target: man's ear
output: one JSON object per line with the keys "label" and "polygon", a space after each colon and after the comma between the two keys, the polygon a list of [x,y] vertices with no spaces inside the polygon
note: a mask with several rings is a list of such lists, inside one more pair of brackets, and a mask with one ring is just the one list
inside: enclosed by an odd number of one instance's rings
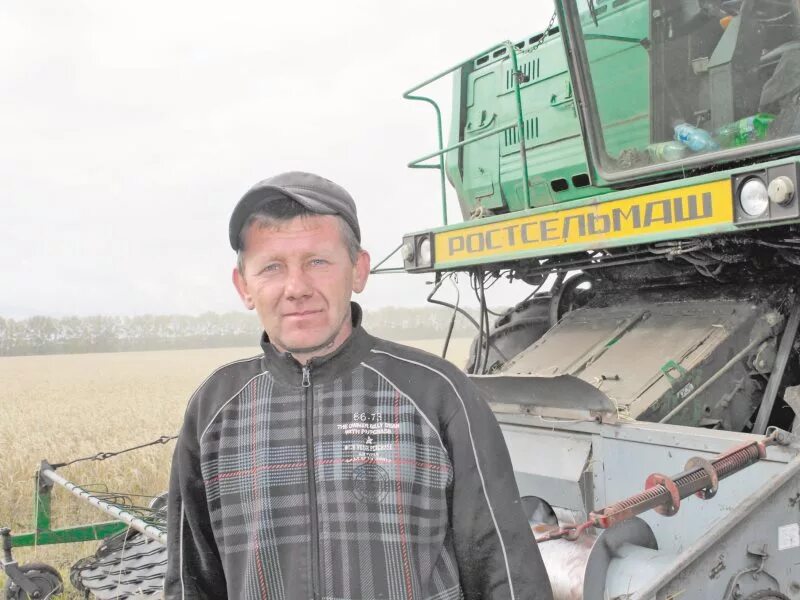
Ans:
{"label": "man's ear", "polygon": [[232,281],[245,307],[249,310],[253,310],[255,306],[252,296],[248,293],[246,281],[239,269],[235,267],[232,273]]}
{"label": "man's ear", "polygon": [[356,294],[362,292],[365,287],[370,271],[370,267],[371,261],[369,253],[365,250],[361,250],[358,255],[354,268],[353,290]]}

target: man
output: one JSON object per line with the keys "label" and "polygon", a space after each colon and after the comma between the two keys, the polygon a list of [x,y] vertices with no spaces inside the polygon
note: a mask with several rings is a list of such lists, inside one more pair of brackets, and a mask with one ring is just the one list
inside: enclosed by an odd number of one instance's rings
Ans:
{"label": "man", "polygon": [[353,200],[343,188],[311,173],[289,172],[258,183],[240,200],[231,217],[228,237],[239,258],[232,280],[245,306],[256,311],[263,327],[262,355],[226,365],[214,372],[191,397],[175,452],[169,493],[167,598],[393,600],[518,599],[551,598],[548,580],[520,502],[504,440],[491,412],[464,375],[447,362],[423,352],[372,337],[360,325],[361,311],[350,295],[364,289],[369,272],[370,256],[360,248],[360,231]]}

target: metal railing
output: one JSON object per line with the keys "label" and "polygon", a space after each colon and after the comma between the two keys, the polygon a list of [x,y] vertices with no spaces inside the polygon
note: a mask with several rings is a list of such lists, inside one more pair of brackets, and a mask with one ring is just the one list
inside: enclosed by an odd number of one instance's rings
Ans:
{"label": "metal railing", "polygon": [[[402,97],[406,99],[427,102],[433,106],[437,118],[438,150],[411,161],[407,166],[413,168],[439,169],[440,173],[441,196],[443,225],[448,224],[444,157],[447,153],[492,136],[498,135],[509,129],[518,128],[519,135],[520,157],[525,185],[523,185],[526,209],[531,207],[528,179],[527,153],[525,145],[525,131],[520,88],[520,84],[525,82],[525,74],[518,70],[517,46],[508,40],[489,48],[407,90]],[[426,96],[413,95],[419,90],[486,55],[492,55],[502,48],[506,48],[506,58],[510,58],[511,62],[513,87],[517,114],[517,122],[503,127],[495,127],[479,135],[444,148],[441,111],[435,100]],[[439,159],[437,164],[422,164],[435,157]]]}

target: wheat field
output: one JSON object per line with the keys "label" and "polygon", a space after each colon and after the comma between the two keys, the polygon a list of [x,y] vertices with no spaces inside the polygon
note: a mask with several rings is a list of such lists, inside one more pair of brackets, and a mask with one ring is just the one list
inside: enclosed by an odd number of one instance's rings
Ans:
{"label": "wheat field", "polygon": [[[178,431],[188,397],[200,382],[217,366],[236,359],[257,354],[260,350],[254,347],[192,350],[16,357],[0,357],[0,527],[10,527],[15,534],[30,531],[33,525],[34,473],[42,459],[55,463],[137,445]],[[166,489],[173,442],[99,461],[87,461],[59,469],[61,476],[78,484],[133,494],[154,495]],[[45,562],[58,568],[67,583],[70,565],[80,558],[95,553],[98,543],[89,542],[16,549],[13,555],[18,562]],[[108,520],[104,514],[57,486],[53,493],[53,528]],[[453,339],[447,356],[461,367],[465,362],[469,346],[469,339]],[[415,340],[406,343],[434,353],[441,352],[441,340]],[[66,583],[65,598],[76,599],[83,597]],[[6,580],[0,571],[0,586]]]}

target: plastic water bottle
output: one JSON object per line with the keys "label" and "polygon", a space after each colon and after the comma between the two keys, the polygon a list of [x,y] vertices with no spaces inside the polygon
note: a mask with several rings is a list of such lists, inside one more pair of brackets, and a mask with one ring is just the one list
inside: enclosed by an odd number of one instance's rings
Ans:
{"label": "plastic water bottle", "polygon": [[669,141],[660,143],[652,144],[647,146],[647,150],[653,163],[664,162],[679,160],[685,157],[688,149],[682,143],[675,141]]}
{"label": "plastic water bottle", "polygon": [[720,127],[714,134],[715,139],[724,147],[733,147],[742,146],[758,140],[764,139],[767,134],[769,126],[775,118],[774,115],[766,113],[760,113]]}
{"label": "plastic water bottle", "polygon": [[675,140],[680,142],[694,152],[701,152],[719,149],[719,145],[715,142],[710,133],[704,130],[685,123],[680,123],[674,127],[674,134]]}

